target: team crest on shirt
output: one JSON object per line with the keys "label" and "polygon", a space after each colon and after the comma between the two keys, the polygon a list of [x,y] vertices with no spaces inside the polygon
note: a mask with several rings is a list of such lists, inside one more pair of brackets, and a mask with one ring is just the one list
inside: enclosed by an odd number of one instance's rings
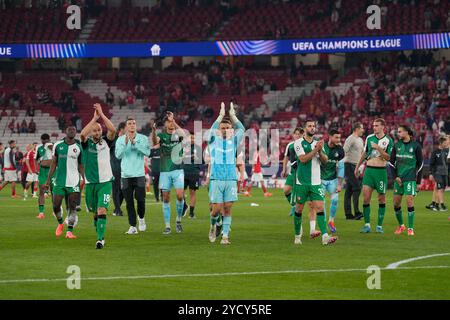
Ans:
{"label": "team crest on shirt", "polygon": [[409,150],[410,154],[411,153],[413,152],[413,148],[411,147]]}
{"label": "team crest on shirt", "polygon": [[340,155],[336,152],[335,155],[336,158]]}
{"label": "team crest on shirt", "polygon": [[74,153],[77,153],[77,149],[75,147],[73,150]]}

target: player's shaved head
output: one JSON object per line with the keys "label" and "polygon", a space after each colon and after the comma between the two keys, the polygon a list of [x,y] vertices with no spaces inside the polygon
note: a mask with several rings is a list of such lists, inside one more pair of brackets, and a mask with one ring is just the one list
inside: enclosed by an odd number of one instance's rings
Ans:
{"label": "player's shaved head", "polygon": [[102,126],[98,122],[94,124],[92,128],[92,132],[91,133],[94,140],[95,141],[99,141],[101,139],[102,133]]}

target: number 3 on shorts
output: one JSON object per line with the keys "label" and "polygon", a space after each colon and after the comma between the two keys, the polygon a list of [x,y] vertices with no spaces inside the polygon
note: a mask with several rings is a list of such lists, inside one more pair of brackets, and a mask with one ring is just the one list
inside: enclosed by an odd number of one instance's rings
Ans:
{"label": "number 3 on shorts", "polygon": [[379,187],[380,194],[381,193],[385,193],[385,185],[383,181],[380,181],[379,184],[380,189]]}

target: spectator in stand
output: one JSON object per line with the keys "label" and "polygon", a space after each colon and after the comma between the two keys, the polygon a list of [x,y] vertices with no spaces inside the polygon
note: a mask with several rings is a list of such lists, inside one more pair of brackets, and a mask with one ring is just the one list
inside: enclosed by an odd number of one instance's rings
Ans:
{"label": "spectator in stand", "polygon": [[65,128],[65,118],[63,114],[59,114],[61,115],[58,117],[57,123],[58,121],[58,126],[59,130],[63,131]]}
{"label": "spectator in stand", "polygon": [[13,118],[8,125],[9,131],[10,129],[11,133],[15,133],[15,119]]}
{"label": "spectator in stand", "polygon": [[21,122],[20,133],[28,133],[28,125],[26,119],[23,119],[22,124]]}
{"label": "spectator in stand", "polygon": [[28,106],[26,113],[26,116],[29,117],[34,117],[35,115],[35,109],[33,105],[32,104],[31,102]]}
{"label": "spectator in stand", "polygon": [[126,98],[126,102],[129,109],[131,110],[135,108],[134,101],[134,97],[131,91],[128,91],[127,97]]}
{"label": "spectator in stand", "polygon": [[105,94],[106,103],[111,106],[114,104],[114,95],[111,91],[109,87],[108,86],[107,92]]}
{"label": "spectator in stand", "polygon": [[28,126],[28,133],[36,133],[36,124],[33,119],[34,118],[31,118],[29,123]]}
{"label": "spectator in stand", "polygon": [[20,108],[21,97],[17,89],[15,89],[11,96],[10,103],[10,105],[16,109]]}
{"label": "spectator in stand", "polygon": [[338,24],[339,17],[339,13],[337,9],[333,9],[331,16],[331,22],[336,25]]}
{"label": "spectator in stand", "polygon": [[263,121],[271,121],[272,117],[272,112],[269,107],[270,106],[266,105],[263,111],[262,118]]}

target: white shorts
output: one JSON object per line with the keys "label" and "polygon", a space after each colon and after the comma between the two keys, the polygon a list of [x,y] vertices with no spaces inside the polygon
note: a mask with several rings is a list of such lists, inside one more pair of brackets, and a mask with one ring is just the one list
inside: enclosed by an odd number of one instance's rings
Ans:
{"label": "white shorts", "polygon": [[34,173],[27,173],[26,180],[28,182],[37,182],[38,180],[38,174]]}
{"label": "white shorts", "polygon": [[4,175],[5,181],[8,182],[17,182],[18,180],[18,178],[17,171],[11,170],[5,170]]}
{"label": "white shorts", "polygon": [[[246,171],[244,168],[244,175],[243,179],[246,180],[248,180],[248,176]],[[237,176],[239,179],[240,175],[240,172],[237,168],[236,173],[237,171]]]}
{"label": "white shorts", "polygon": [[251,179],[252,182],[261,182],[263,179],[263,174],[261,173],[253,173]]}

